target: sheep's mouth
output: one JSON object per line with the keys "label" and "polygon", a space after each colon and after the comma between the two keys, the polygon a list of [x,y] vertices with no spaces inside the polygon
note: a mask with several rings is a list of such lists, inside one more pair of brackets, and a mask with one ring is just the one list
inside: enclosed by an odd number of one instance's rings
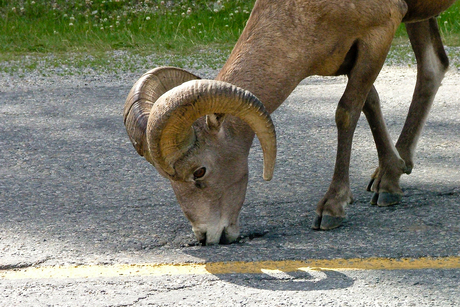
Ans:
{"label": "sheep's mouth", "polygon": [[[240,237],[239,237],[235,240],[231,240],[228,236],[225,230],[226,229],[224,229],[221,234],[218,244],[222,245],[226,245],[234,243],[238,243],[240,239]],[[212,245],[216,244],[215,243],[209,244],[207,242],[207,235],[208,234],[204,233],[199,241],[199,244],[203,246]]]}

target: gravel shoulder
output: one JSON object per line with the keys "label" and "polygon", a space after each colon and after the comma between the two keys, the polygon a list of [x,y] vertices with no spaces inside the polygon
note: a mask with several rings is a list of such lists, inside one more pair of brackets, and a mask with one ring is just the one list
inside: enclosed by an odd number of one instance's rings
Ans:
{"label": "gravel shoulder", "polygon": [[[69,54],[65,57],[52,55],[36,56],[24,56],[16,60],[0,62],[0,93],[5,92],[42,89],[50,89],[60,87],[80,87],[89,86],[93,87],[110,86],[124,86],[133,84],[143,73],[157,66],[176,66],[185,68],[205,78],[214,78],[220,68],[225,63],[229,50],[208,49],[188,56],[168,55],[160,55],[154,54],[142,56],[125,51],[115,51],[106,53],[101,59],[87,54]],[[386,66],[398,68],[412,68],[416,66],[413,53],[409,44],[400,44],[392,47],[387,57]],[[446,47],[451,65],[451,72],[460,73],[460,47]]]}

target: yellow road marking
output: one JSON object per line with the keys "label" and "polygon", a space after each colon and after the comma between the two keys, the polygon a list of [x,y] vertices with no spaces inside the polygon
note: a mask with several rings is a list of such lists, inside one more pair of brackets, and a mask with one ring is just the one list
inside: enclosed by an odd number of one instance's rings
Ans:
{"label": "yellow road marking", "polygon": [[195,275],[212,274],[260,274],[268,270],[274,270],[284,272],[292,272],[302,270],[404,270],[431,269],[460,269],[460,256],[433,258],[429,257],[392,259],[388,258],[367,258],[320,260],[322,259],[248,262],[219,262],[199,264],[188,263],[178,264],[125,264],[103,265],[57,266],[30,267],[22,269],[0,270],[0,280],[25,279],[47,279],[70,278],[89,278],[127,276]]}

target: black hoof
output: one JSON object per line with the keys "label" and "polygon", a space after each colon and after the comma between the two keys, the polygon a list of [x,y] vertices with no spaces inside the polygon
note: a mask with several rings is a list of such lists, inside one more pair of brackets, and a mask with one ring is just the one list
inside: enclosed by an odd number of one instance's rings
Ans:
{"label": "black hoof", "polygon": [[402,199],[402,195],[398,194],[394,194],[386,192],[383,192],[378,195],[378,199],[377,204],[378,206],[383,207],[390,206],[398,204],[401,200]]}
{"label": "black hoof", "polygon": [[370,201],[371,205],[376,205],[381,207],[385,207],[394,205],[398,204],[401,200],[402,199],[402,195],[398,194],[394,194],[386,192],[381,192],[383,193],[374,193]]}
{"label": "black hoof", "polygon": [[376,179],[372,178],[366,188],[366,190],[370,192],[372,191],[372,187],[375,180]]}
{"label": "black hoof", "polygon": [[312,229],[316,230],[320,230],[321,222],[321,216],[320,216],[317,214],[316,213],[312,224]]}
{"label": "black hoof", "polygon": [[317,230],[330,230],[339,227],[342,223],[344,219],[344,217],[335,217],[328,215],[318,216],[320,215],[316,214],[314,220],[313,219],[312,229]]}
{"label": "black hoof", "polygon": [[371,204],[373,205],[377,205],[379,197],[379,193],[373,193],[372,197],[370,201]]}

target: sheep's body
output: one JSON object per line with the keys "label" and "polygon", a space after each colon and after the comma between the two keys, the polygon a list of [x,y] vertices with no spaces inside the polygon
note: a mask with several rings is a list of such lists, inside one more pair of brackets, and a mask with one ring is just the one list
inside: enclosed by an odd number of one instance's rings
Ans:
{"label": "sheep's body", "polygon": [[[433,100],[448,65],[448,61],[439,34],[435,17],[456,1],[376,0],[365,1],[343,0],[289,0],[279,1],[257,0],[247,24],[228,60],[218,75],[217,80],[228,82],[251,92],[260,99],[269,113],[273,112],[290,94],[301,80],[311,75],[348,75],[349,81],[335,113],[338,132],[338,143],[336,163],[333,178],[324,198],[318,203],[313,229],[331,229],[339,226],[345,215],[345,206],[353,200],[349,185],[349,167],[352,139],[361,110],[365,113],[373,133],[379,157],[379,165],[368,188],[374,192],[372,202],[381,206],[391,205],[398,202],[402,194],[399,184],[400,175],[411,172],[416,144]],[[235,241],[238,236],[238,216],[244,197],[247,181],[247,158],[254,134],[249,126],[235,117],[223,115],[219,113],[208,116],[206,122],[201,120],[194,124],[199,146],[171,162],[172,167],[182,174],[181,178],[168,176],[183,210],[191,222],[198,239],[208,243],[228,242]],[[417,84],[406,123],[395,147],[391,141],[381,114],[378,96],[373,84],[384,62],[396,30],[401,22],[405,22],[418,64]],[[202,165],[213,171],[202,180],[190,176]]]}
{"label": "sheep's body", "polygon": [[[402,191],[399,186],[399,176],[412,170],[415,146],[435,95],[448,65],[448,61],[439,34],[435,17],[450,6],[455,0],[438,1],[404,0],[377,1],[309,0],[266,1],[258,0],[246,27],[227,62],[217,78],[237,85],[250,91],[260,98],[269,112],[274,111],[286,98],[302,79],[311,75],[330,75],[347,74],[349,78],[348,85],[339,103],[336,114],[338,133],[338,144],[335,170],[331,184],[325,196],[318,204],[313,228],[330,229],[339,226],[345,214],[344,208],[352,200],[348,176],[352,137],[361,109],[365,113],[373,132],[379,154],[379,166],[369,187],[375,193],[371,201],[382,206],[392,205],[399,201]],[[373,84],[384,62],[396,30],[401,22],[405,22],[418,64],[417,84],[407,121],[395,148],[391,141],[380,112],[379,100]]]}

